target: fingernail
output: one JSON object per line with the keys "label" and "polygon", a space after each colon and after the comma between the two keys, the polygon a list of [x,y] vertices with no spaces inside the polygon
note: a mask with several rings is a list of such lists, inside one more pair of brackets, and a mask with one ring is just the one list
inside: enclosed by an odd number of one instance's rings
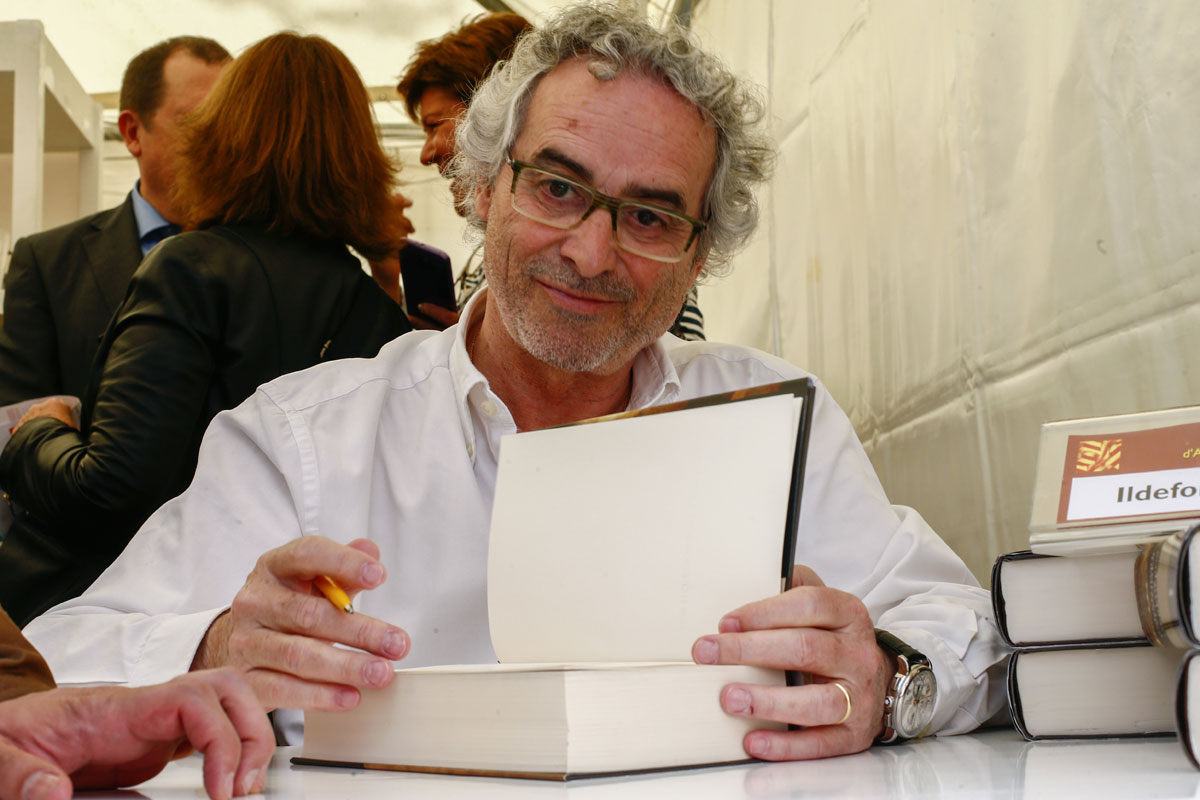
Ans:
{"label": "fingernail", "polygon": [[358,691],[351,688],[344,688],[337,691],[335,695],[334,702],[339,708],[346,709],[351,709],[357,706],[360,698]]}
{"label": "fingernail", "polygon": [[235,776],[233,772],[228,772],[222,780],[220,791],[220,798],[232,798],[233,792],[234,780]]}
{"label": "fingernail", "polygon": [[751,703],[751,698],[749,692],[740,688],[730,689],[726,696],[725,710],[730,713],[739,714],[749,710]]}
{"label": "fingernail", "polygon": [[408,647],[408,636],[402,631],[393,629],[387,632],[384,637],[383,644],[384,655],[394,660],[404,656]]}
{"label": "fingernail", "polygon": [[363,669],[363,674],[365,682],[369,685],[378,687],[383,685],[388,674],[393,670],[383,662],[378,661],[374,661],[367,664]]}
{"label": "fingernail", "polygon": [[735,633],[742,632],[742,626],[739,618],[733,617],[724,617],[719,623],[718,630],[723,633]]}
{"label": "fingernail", "polygon": [[39,771],[28,777],[22,785],[21,796],[22,800],[41,800],[51,794],[63,776],[49,771]]}
{"label": "fingernail", "polygon": [[696,644],[694,648],[694,656],[696,661],[701,664],[715,664],[718,657],[718,646],[716,642],[708,638],[702,638]]}
{"label": "fingernail", "polygon": [[244,795],[255,793],[255,785],[259,775],[259,770],[251,770],[243,776],[241,788],[241,794]]}
{"label": "fingernail", "polygon": [[757,758],[766,758],[771,752],[770,741],[767,737],[758,735],[748,735],[744,742],[744,746],[748,754]]}
{"label": "fingernail", "polygon": [[361,573],[361,579],[364,584],[370,587],[374,587],[383,581],[384,577],[384,570],[381,564],[372,562],[363,566]]}

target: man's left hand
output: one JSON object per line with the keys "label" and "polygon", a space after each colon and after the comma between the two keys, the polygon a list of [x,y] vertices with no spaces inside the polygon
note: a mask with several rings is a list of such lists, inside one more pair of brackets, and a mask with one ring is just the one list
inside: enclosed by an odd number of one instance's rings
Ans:
{"label": "man's left hand", "polygon": [[56,397],[52,397],[37,403],[30,407],[20,419],[14,431],[28,421],[35,418],[46,417],[56,419],[73,428],[79,427],[73,418],[73,411],[71,405]]}
{"label": "man's left hand", "polygon": [[754,730],[745,736],[744,747],[750,756],[773,761],[820,758],[866,750],[882,731],[884,697],[896,664],[876,643],[873,623],[862,601],[853,595],[827,587],[812,570],[797,565],[792,589],[785,593],[741,607],[720,620],[719,634],[701,637],[693,646],[693,660],[703,664],[744,664],[808,673],[806,685],[790,687],[732,684],[723,688],[720,699],[724,711],[733,715],[805,726],[801,731]]}
{"label": "man's left hand", "polygon": [[197,750],[204,754],[203,779],[208,796],[217,800],[263,791],[266,769],[274,747],[274,736],[268,720],[248,683],[233,669],[190,673],[162,684],[136,688],[112,686],[55,689],[26,695],[0,703],[0,800],[27,798],[63,800],[72,796],[73,789],[114,788],[135,785],[158,774],[168,761]]}

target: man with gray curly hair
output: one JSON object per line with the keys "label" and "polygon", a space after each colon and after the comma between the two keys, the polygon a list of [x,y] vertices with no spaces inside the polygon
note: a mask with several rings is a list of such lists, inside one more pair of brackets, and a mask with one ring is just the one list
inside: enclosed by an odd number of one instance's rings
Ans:
{"label": "man with gray curly hair", "polygon": [[[763,110],[751,92],[680,30],[658,31],[637,16],[606,5],[570,8],[521,41],[510,64],[480,87],[459,130],[455,173],[468,189],[466,210],[484,237],[489,287],[471,298],[458,324],[442,332],[416,331],[388,344],[375,359],[336,362],[274,381],[211,424],[190,489],[154,514],[118,561],[87,593],[34,621],[26,631],[63,682],[147,682],[189,669],[230,665],[243,669],[268,708],[335,710],[355,707],[362,693],[391,683],[396,658],[408,666],[492,661],[486,597],[487,537],[501,436],[617,412],[806,376],[798,367],[749,348],[685,342],[663,335],[696,277],[723,265],[753,231],[757,215],[753,187],[769,175],[772,153],[759,128]],[[776,687],[736,684],[724,688],[718,701],[728,714],[805,726],[802,730],[753,730],[743,741],[749,755],[774,760],[832,756],[921,735],[969,731],[1000,709],[1003,649],[990,618],[990,600],[960,560],[913,510],[890,505],[844,413],[819,383],[814,404],[793,589],[730,611],[692,650],[697,663],[745,663],[809,673],[806,686]],[[353,618],[332,607],[315,589],[325,575],[358,597]]]}
{"label": "man with gray curly hair", "polygon": [[[756,90],[726,70],[715,58],[699,49],[681,29],[656,30],[638,17],[627,16],[622,27],[611,22],[622,17],[595,7],[580,7],[564,13],[558,23],[520,41],[505,69],[478,88],[464,122],[456,134],[456,158],[451,162],[450,173],[465,186],[492,187],[505,166],[508,154],[525,123],[532,95],[542,78],[563,63],[586,54],[585,68],[597,81],[612,82],[624,73],[664,83],[696,109],[715,138],[715,153],[702,204],[705,222],[690,251],[692,260],[707,261],[699,275],[720,274],[719,267],[744,246],[756,227],[759,213],[754,187],[770,178],[775,149],[760,127],[765,112]],[[476,213],[474,197],[468,194],[459,200],[460,211],[473,227],[484,232],[487,223]]]}

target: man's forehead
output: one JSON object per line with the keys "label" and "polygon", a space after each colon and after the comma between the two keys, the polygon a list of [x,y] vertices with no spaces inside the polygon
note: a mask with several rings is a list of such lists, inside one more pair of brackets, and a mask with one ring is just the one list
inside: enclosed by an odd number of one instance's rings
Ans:
{"label": "man's forehead", "polygon": [[579,177],[596,182],[599,189],[621,195],[627,187],[646,186],[676,191],[688,198],[688,211],[695,211],[711,176],[716,150],[716,134],[698,108],[681,96],[664,80],[626,69],[610,80],[597,79],[589,70],[587,60],[576,58],[564,62],[544,76],[534,90],[522,130],[516,138],[514,158],[530,159],[545,151],[566,155],[581,168]]}
{"label": "man's forehead", "polygon": [[170,105],[191,108],[206,96],[216,81],[224,65],[220,63],[209,63],[185,48],[178,48],[163,63],[163,97],[159,108]]}

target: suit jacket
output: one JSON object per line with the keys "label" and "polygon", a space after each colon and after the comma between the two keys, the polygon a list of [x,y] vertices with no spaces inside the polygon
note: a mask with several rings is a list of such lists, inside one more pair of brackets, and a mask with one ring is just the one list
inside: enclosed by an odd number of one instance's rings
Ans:
{"label": "suit jacket", "polygon": [[42,657],[23,636],[10,617],[0,607],[0,702],[31,692],[53,688],[55,684],[49,668]]}
{"label": "suit jacket", "polygon": [[99,339],[125,295],[127,285],[142,257],[131,195],[120,206],[17,241],[6,273],[3,324],[0,328],[0,405],[53,394],[68,394],[81,397],[86,388]]}
{"label": "suit jacket", "polygon": [[262,383],[336,356],[374,356],[382,345],[411,328],[403,311],[364,271],[344,245],[284,238],[267,232],[261,225],[216,226],[167,238],[151,252],[131,279],[127,296],[104,335],[89,388],[84,394],[80,432],[51,418],[34,419],[19,428],[0,455],[0,483],[14,500],[14,522],[0,549],[0,602],[20,625],[52,605],[80,594],[121,551],[143,521],[159,506],[182,491],[192,478],[203,433],[214,414],[240,403]]}

